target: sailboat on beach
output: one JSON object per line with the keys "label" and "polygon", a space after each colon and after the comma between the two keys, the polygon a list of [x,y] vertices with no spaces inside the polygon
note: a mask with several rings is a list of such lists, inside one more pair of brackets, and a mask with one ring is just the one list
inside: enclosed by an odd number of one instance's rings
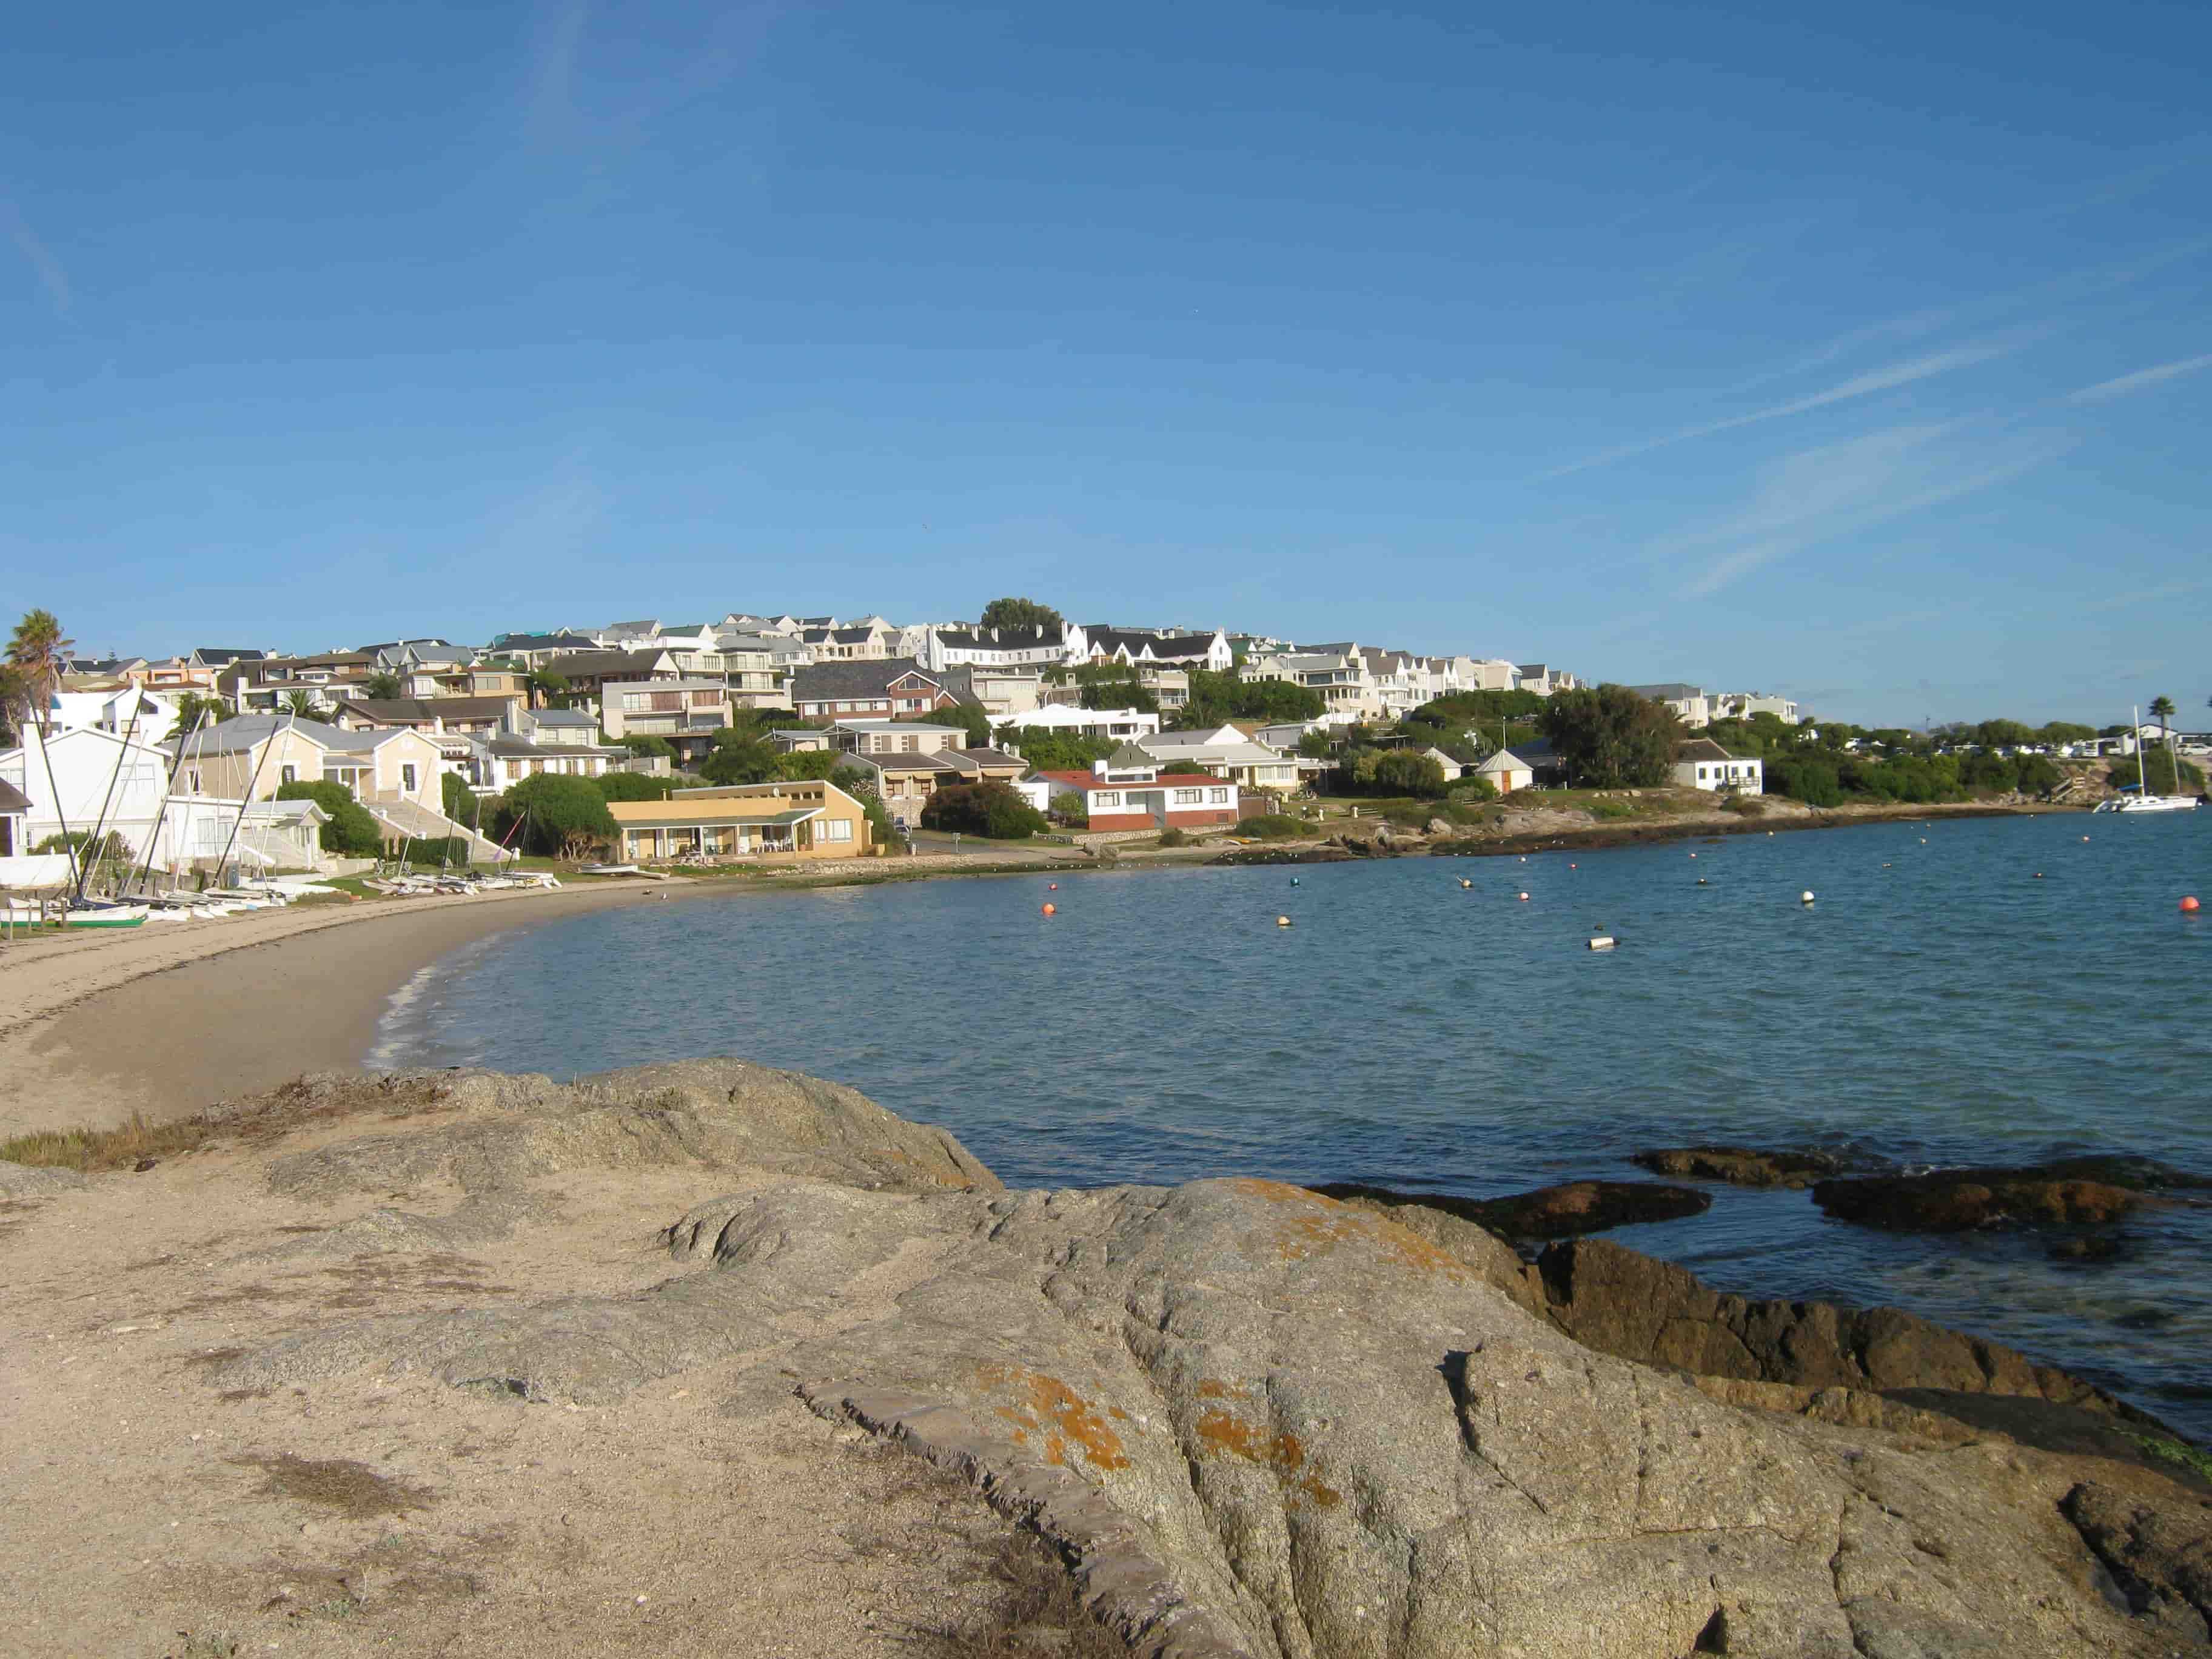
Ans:
{"label": "sailboat on beach", "polygon": [[[2148,788],[2148,770],[2144,760],[2141,737],[2140,707],[2134,708],[2138,782],[2127,792],[2095,805],[2094,812],[2129,814],[2195,810],[2198,804],[2197,797],[2183,794],[2153,794]],[[2166,717],[2165,736],[2176,786],[2179,784],[2179,762],[2173,750],[2170,716]]]}

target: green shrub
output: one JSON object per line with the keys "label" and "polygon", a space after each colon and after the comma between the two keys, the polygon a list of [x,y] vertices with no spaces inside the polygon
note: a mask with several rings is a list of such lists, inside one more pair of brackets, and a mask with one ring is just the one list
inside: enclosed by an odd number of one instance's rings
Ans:
{"label": "green shrub", "polygon": [[1312,833],[1301,820],[1285,814],[1270,813],[1243,818],[1238,825],[1237,834],[1264,840],[1278,840],[1299,838]]}
{"label": "green shrub", "polygon": [[1635,816],[1636,809],[1632,804],[1626,801],[1602,799],[1597,799],[1588,803],[1587,810],[1591,817],[1600,821],[1613,821]]}
{"label": "green shrub", "polygon": [[375,819],[358,802],[349,787],[331,781],[300,781],[279,786],[276,799],[312,799],[331,819],[320,830],[319,844],[325,852],[348,857],[375,857],[383,848],[383,831]]}
{"label": "green shrub", "polygon": [[675,787],[672,780],[630,772],[608,772],[591,781],[607,801],[633,801],[667,799]]}
{"label": "green shrub", "polygon": [[1761,797],[1736,794],[1724,799],[1721,803],[1721,810],[1747,817],[1763,817],[1766,810],[1765,803]]}
{"label": "green shrub", "polygon": [[393,851],[415,869],[452,867],[465,868],[470,865],[472,855],[471,844],[465,837],[455,836],[447,838],[407,840],[395,846]]}
{"label": "green shrub", "polygon": [[80,863],[114,862],[127,861],[134,856],[128,844],[118,832],[110,831],[101,837],[100,846],[96,849],[90,847],[93,836],[92,830],[85,830],[50,836],[40,842],[33,850],[40,854],[76,853]]}
{"label": "green shrub", "polygon": [[1158,845],[1162,848],[1177,848],[1186,845],[1190,838],[1184,830],[1176,827],[1164,828],[1158,838]]}
{"label": "green shrub", "polygon": [[921,816],[923,827],[939,831],[975,835],[996,840],[1024,840],[1048,828],[1047,819],[1007,784],[994,780],[974,785],[952,786],[939,790],[925,804]]}

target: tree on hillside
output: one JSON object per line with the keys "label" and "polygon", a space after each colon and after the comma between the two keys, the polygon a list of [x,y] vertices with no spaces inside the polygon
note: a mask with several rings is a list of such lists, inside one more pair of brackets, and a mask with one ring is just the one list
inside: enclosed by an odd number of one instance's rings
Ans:
{"label": "tree on hillside", "polygon": [[780,755],[751,725],[729,726],[716,733],[712,749],[697,769],[710,785],[727,786],[763,782],[779,775]]}
{"label": "tree on hillside", "polygon": [[23,615],[12,634],[5,657],[30,721],[44,732],[52,695],[58,689],[75,642],[65,636],[53,612],[34,608]]}
{"label": "tree on hillside", "polygon": [[842,750],[793,750],[778,757],[777,776],[785,781],[834,780],[848,757]]}
{"label": "tree on hillside", "polygon": [[1237,718],[1284,724],[1316,719],[1325,712],[1326,703],[1319,693],[1284,680],[1242,681],[1234,672],[1189,671],[1189,701],[1176,717],[1177,729],[1206,729]]}
{"label": "tree on hillside", "polygon": [[1325,760],[1332,754],[1335,746],[1327,728],[1317,727],[1305,732],[1297,742],[1295,751],[1302,758]]}
{"label": "tree on hillside", "polygon": [[2176,711],[2176,706],[2172,698],[2161,694],[2154,697],[2148,705],[2148,714],[2163,725],[2169,725]]}
{"label": "tree on hillside", "polygon": [[1048,821],[1004,781],[988,781],[976,785],[951,786],[936,791],[924,805],[921,820],[925,829],[975,835],[999,840],[1022,840],[1048,828]]}
{"label": "tree on hillside", "polygon": [[1055,684],[1073,683],[1080,688],[1079,706],[1087,709],[1111,709],[1131,708],[1144,712],[1158,712],[1159,706],[1156,694],[1142,684],[1133,665],[1109,661],[1064,665],[1051,672],[1047,677]]}
{"label": "tree on hillside", "polygon": [[282,702],[281,712],[301,719],[318,719],[319,711],[311,694],[304,690],[295,690],[286,694]]}
{"label": "tree on hillside", "polygon": [[675,750],[665,738],[653,734],[630,734],[615,742],[635,757],[674,759]]}
{"label": "tree on hillside", "polygon": [[177,716],[176,730],[179,734],[188,733],[202,726],[217,725],[231,717],[230,708],[222,698],[186,690],[178,696],[176,704]]}
{"label": "tree on hillside", "polygon": [[1553,694],[1538,722],[1557,756],[1577,782],[1600,787],[1649,787],[1666,783],[1684,730],[1676,714],[1664,705],[1647,699],[1624,686],[1611,684]]}
{"label": "tree on hillside", "polygon": [[1006,597],[994,599],[985,606],[979,621],[981,628],[1030,629],[1048,629],[1064,626],[1064,618],[1056,610],[1025,598]]}
{"label": "tree on hillside", "polygon": [[[595,780],[574,775],[547,774],[526,778],[508,789],[501,798],[493,815],[492,838],[522,851],[581,859],[613,842],[618,830]],[[519,823],[525,826],[516,842],[507,840]]]}
{"label": "tree on hillside", "polygon": [[1004,727],[998,747],[1015,749],[1033,769],[1046,771],[1089,771],[1096,761],[1107,758],[1121,745],[1113,740],[1085,738],[1071,732],[1039,728],[1028,729]]}
{"label": "tree on hillside", "polygon": [[541,671],[535,671],[526,675],[525,683],[531,708],[566,708],[573,689],[571,684],[563,675]]}
{"label": "tree on hillside", "polygon": [[963,731],[963,747],[984,747],[989,744],[991,731],[988,712],[980,703],[960,702],[903,718],[915,722],[957,727]]}
{"label": "tree on hillside", "polygon": [[389,701],[399,699],[404,694],[403,684],[397,675],[386,671],[380,671],[367,677],[362,683],[362,696],[367,701]]}
{"label": "tree on hillside", "polygon": [[672,780],[630,772],[609,772],[592,780],[607,801],[659,800],[667,799],[675,787]]}

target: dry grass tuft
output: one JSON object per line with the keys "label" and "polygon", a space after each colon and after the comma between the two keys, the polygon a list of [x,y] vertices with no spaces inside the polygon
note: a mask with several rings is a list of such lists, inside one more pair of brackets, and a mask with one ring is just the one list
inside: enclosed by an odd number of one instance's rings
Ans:
{"label": "dry grass tuft", "polygon": [[1097,1621],[1081,1605],[1066,1568],[1047,1542],[1030,1532],[1008,1528],[987,1565],[988,1575],[1001,1591],[994,1612],[980,1625],[962,1628],[943,1627],[918,1633],[917,1650],[928,1659],[1127,1659],[1128,1647]]}
{"label": "dry grass tuft", "polygon": [[305,1459],[288,1453],[268,1456],[242,1456],[228,1460],[236,1465],[259,1468],[267,1478],[261,1492],[313,1504],[353,1520],[404,1514],[430,1506],[435,1500],[428,1491],[385,1477],[357,1461]]}
{"label": "dry grass tuft", "polygon": [[264,1145],[313,1123],[373,1112],[390,1119],[434,1109],[447,1092],[441,1085],[422,1079],[362,1078],[334,1083],[301,1079],[236,1106],[221,1106],[169,1122],[150,1125],[137,1114],[121,1126],[39,1131],[0,1142],[0,1161],[93,1173],[125,1170],[201,1150],[216,1141]]}

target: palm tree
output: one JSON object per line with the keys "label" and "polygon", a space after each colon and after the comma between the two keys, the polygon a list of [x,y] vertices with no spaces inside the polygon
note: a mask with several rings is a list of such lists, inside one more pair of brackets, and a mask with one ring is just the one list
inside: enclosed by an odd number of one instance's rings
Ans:
{"label": "palm tree", "polygon": [[284,711],[300,719],[315,719],[318,714],[318,708],[311,694],[302,690],[295,690],[286,695],[282,702]]}
{"label": "palm tree", "polygon": [[26,612],[13,632],[8,649],[7,664],[21,676],[25,690],[33,701],[35,711],[46,710],[65,672],[75,642],[63,635],[60,623],[52,612],[39,608]]}
{"label": "palm tree", "polygon": [[[2148,711],[2169,735],[2169,792],[2178,792],[2179,785],[2179,769],[2172,763],[2170,749],[2171,720],[2175,712],[2175,705],[2170,697],[2161,695],[2154,697],[2148,706]],[[2148,761],[2142,758],[2143,751],[2138,732],[2139,773],[2144,793],[2151,793]]]}
{"label": "palm tree", "polygon": [[[11,635],[6,662],[19,681],[30,716],[38,729],[47,785],[64,839],[69,832],[53,775],[48,714],[75,642],[64,635],[58,621],[51,611],[35,608],[25,613]],[[70,847],[71,884],[82,894],[82,875],[73,844]]]}

